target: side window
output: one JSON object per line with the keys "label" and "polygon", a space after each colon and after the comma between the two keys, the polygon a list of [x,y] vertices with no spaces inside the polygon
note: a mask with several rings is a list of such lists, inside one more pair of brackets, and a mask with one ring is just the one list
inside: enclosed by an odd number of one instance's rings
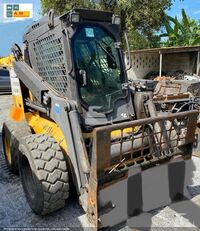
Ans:
{"label": "side window", "polygon": [[89,50],[86,43],[81,42],[77,42],[77,43],[75,47],[76,51],[77,67],[80,69],[84,68],[83,69],[87,68],[91,58],[91,53],[90,55]]}
{"label": "side window", "polygon": [[92,25],[86,25],[79,28],[78,29],[73,39],[73,47],[75,68],[76,72],[76,76],[79,88],[79,91],[82,102],[88,106],[93,106],[100,107],[104,109],[109,108],[113,101],[122,96],[123,93],[121,85],[123,80],[122,72],[121,68],[119,50],[115,46],[115,42],[114,37],[101,27]]}

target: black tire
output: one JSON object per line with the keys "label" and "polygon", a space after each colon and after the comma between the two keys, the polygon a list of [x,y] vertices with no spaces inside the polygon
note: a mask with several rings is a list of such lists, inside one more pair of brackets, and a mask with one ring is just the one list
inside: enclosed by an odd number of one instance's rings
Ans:
{"label": "black tire", "polygon": [[4,122],[2,130],[2,139],[3,149],[7,165],[10,171],[14,174],[18,174],[19,170],[18,167],[19,147],[20,140],[24,137],[31,134],[31,130],[29,126],[28,126],[26,122],[17,122],[9,120],[9,121]]}
{"label": "black tire", "polygon": [[45,215],[64,207],[66,199],[69,197],[69,181],[67,168],[67,164],[63,154],[59,146],[55,140],[51,136],[44,134],[35,134],[23,138],[19,148],[20,149],[19,164],[19,169],[22,183],[26,198],[30,206],[35,213],[39,215]]}

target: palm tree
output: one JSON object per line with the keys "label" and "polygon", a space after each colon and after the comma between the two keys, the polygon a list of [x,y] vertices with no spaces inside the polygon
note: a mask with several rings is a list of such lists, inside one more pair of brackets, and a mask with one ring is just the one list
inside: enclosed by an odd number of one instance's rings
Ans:
{"label": "palm tree", "polygon": [[167,15],[164,18],[164,25],[166,32],[166,33],[159,35],[162,37],[168,38],[162,44],[162,45],[167,46],[183,46],[200,45],[200,22],[196,20],[192,19],[188,16],[187,15],[184,9],[182,9],[182,19],[179,21],[177,17],[171,17]]}

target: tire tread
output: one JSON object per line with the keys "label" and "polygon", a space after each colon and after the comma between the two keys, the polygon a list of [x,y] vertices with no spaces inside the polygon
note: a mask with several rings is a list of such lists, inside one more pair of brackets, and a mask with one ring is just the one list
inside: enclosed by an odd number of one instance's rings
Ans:
{"label": "tire tread", "polygon": [[[69,181],[67,168],[66,161],[62,152],[59,146],[55,140],[51,136],[44,134],[35,134],[33,135],[27,136],[24,138],[24,142],[28,147],[31,152],[32,158],[34,159],[34,163],[36,168],[35,174],[41,183],[42,185],[44,198],[43,209],[40,215],[45,215],[65,206],[65,201],[69,196]],[[23,144],[21,147],[23,154]]]}

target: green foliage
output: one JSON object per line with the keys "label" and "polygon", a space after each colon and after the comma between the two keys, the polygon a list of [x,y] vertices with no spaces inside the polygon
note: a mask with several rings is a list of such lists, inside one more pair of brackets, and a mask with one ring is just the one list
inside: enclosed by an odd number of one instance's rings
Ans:
{"label": "green foliage", "polygon": [[166,32],[160,36],[163,37],[167,38],[162,44],[165,46],[182,46],[199,45],[200,43],[200,21],[195,20],[190,18],[186,13],[184,9],[182,9],[182,19],[179,21],[176,16],[175,18],[166,15],[164,18],[164,25]]}
{"label": "green foliage", "polygon": [[50,9],[54,9],[56,15],[60,15],[74,8],[95,8],[96,4],[92,1],[88,0],[75,0],[77,1],[71,0],[53,0],[55,1],[49,0],[40,0],[41,2],[42,10],[42,14],[43,14],[47,13]]}
{"label": "green foliage", "polygon": [[160,37],[156,33],[160,28],[162,24],[165,10],[169,8],[172,4],[173,0],[97,0],[99,1],[91,0],[78,0],[74,1],[70,0],[41,0],[42,10],[43,14],[47,12],[51,8],[55,9],[55,13],[58,15],[63,13],[73,8],[77,7],[86,8],[90,8],[104,10],[108,10],[112,11],[116,14],[120,15],[122,20],[122,30],[127,30],[130,44],[131,48],[137,49],[149,47],[154,47],[159,45]]}

